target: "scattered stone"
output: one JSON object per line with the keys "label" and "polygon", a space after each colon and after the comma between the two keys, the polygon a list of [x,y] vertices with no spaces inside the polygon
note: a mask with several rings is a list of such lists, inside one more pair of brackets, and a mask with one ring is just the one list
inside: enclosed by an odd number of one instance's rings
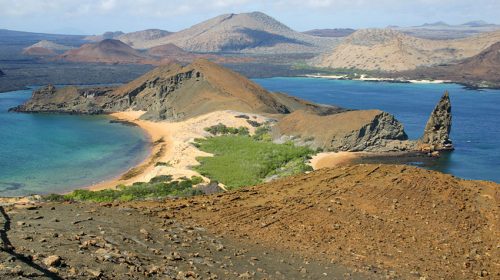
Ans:
{"label": "scattered stone", "polygon": [[56,255],[52,255],[43,259],[43,263],[47,266],[52,267],[59,266],[61,263],[61,257]]}

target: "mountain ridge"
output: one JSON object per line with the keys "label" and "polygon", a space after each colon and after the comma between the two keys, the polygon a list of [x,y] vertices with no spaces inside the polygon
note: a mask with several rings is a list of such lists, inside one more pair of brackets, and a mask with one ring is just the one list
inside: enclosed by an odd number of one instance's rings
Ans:
{"label": "mountain ridge", "polygon": [[326,53],[314,59],[312,63],[320,67],[339,68],[349,68],[365,70],[371,70],[391,72],[416,69],[417,67],[434,65],[456,61],[479,54],[479,53],[500,40],[500,31],[485,33],[472,37],[463,39],[447,40],[430,40],[413,37],[396,30],[390,29],[363,29],[355,32],[343,40],[344,41],[330,53]]}
{"label": "mountain ridge", "polygon": [[259,12],[251,12],[253,13],[231,14],[225,14],[207,20],[180,31],[159,39],[150,41],[141,45],[137,45],[138,48],[148,48],[169,43],[172,43],[187,51],[207,53],[222,52],[274,52],[278,53],[301,52],[318,52],[322,49],[326,48],[338,41],[331,38],[321,38],[312,36],[295,31],[282,23],[263,13]]}

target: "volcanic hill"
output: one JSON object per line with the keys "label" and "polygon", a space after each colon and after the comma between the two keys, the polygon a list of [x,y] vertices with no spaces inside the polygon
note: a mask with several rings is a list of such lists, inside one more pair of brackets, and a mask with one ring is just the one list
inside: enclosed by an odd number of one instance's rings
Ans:
{"label": "volcanic hill", "polygon": [[289,53],[319,52],[326,48],[331,48],[338,40],[334,38],[321,38],[297,32],[293,30],[269,16],[259,12],[252,13],[232,14],[221,15],[165,37],[134,45],[137,48],[149,48],[169,43],[173,43],[183,49],[188,51],[208,53],[229,52]]}
{"label": "volcanic hill", "polygon": [[432,67],[424,67],[411,71],[399,73],[397,76],[401,76],[416,79],[433,79],[448,80],[468,85],[474,87],[500,87],[500,42],[497,42],[479,54],[469,58],[460,61],[456,63],[445,64]]}
{"label": "volcanic hill", "polygon": [[451,62],[470,57],[478,54],[500,40],[500,31],[481,34],[473,37],[455,40],[429,40],[412,37],[395,30],[389,29],[366,29],[357,31],[348,37],[339,45],[332,52],[326,53],[314,59],[315,66],[334,68],[351,68],[365,70],[390,71],[400,71],[414,69],[420,66],[428,66]]}
{"label": "volcanic hill", "polygon": [[45,40],[43,40],[39,42],[28,47],[23,50],[23,54],[34,56],[54,56],[68,50],[73,49],[72,47],[67,46],[55,43],[51,41]]}
{"label": "volcanic hill", "polygon": [[148,29],[140,31],[122,34],[113,38],[123,42],[134,48],[141,48],[139,47],[146,44],[150,41],[159,39],[167,36],[173,33],[168,31],[157,29]]}
{"label": "volcanic hill", "polygon": [[86,44],[77,49],[70,50],[61,55],[60,58],[64,60],[73,62],[112,63],[140,63],[146,59],[146,58],[143,54],[124,43],[118,40],[110,39],[106,39],[96,43]]}

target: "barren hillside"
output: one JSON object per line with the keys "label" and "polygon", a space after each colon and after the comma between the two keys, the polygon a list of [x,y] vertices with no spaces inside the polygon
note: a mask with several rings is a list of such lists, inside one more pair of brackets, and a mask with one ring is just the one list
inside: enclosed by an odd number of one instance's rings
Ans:
{"label": "barren hillside", "polygon": [[348,37],[338,46],[332,52],[326,53],[315,60],[315,65],[322,67],[337,68],[353,68],[367,70],[394,71],[400,71],[414,69],[420,66],[428,66],[451,62],[470,57],[478,54],[496,42],[500,41],[500,32],[483,33],[477,36],[463,39],[451,40],[429,40],[412,37],[391,29],[366,29],[357,31]]}
{"label": "barren hillside", "polygon": [[187,51],[202,52],[230,52],[289,53],[318,52],[326,48],[331,48],[339,40],[332,38],[321,38],[300,33],[293,30],[265,14],[258,12],[253,13],[233,14],[222,15],[203,22],[186,29],[165,37],[135,45],[138,48],[148,48],[169,43],[172,43]]}

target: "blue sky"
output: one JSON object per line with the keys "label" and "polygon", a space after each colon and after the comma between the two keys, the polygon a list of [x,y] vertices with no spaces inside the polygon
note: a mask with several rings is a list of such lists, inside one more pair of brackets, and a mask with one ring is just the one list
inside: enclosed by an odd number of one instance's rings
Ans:
{"label": "blue sky", "polygon": [[122,31],[127,32],[151,28],[157,28],[173,31],[177,31],[209,18],[222,14],[261,11],[266,13],[296,30],[301,31],[317,28],[331,28],[350,27],[354,28],[383,27],[389,25],[412,26],[430,22],[443,21],[453,24],[462,23],[473,20],[482,20],[494,23],[500,23],[500,0],[277,0],[273,1],[265,0],[0,0],[0,28],[40,32],[86,34],[99,34],[105,31]]}

